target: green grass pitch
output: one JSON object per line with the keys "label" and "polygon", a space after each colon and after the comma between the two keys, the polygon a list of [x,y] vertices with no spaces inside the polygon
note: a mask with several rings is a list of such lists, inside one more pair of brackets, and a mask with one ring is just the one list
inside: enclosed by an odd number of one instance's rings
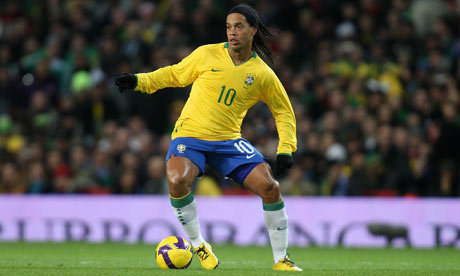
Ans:
{"label": "green grass pitch", "polygon": [[358,276],[377,275],[381,276],[400,275],[408,276],[415,275],[432,276],[453,275],[460,275],[460,250],[450,249],[373,249],[351,248],[290,248],[291,257],[297,265],[303,268],[304,272],[278,272],[272,271],[272,256],[270,247],[241,247],[229,245],[215,246],[215,252],[220,260],[220,265],[216,271],[206,271],[201,268],[198,261],[195,257],[190,268],[183,270],[161,270],[157,265],[154,259],[155,245],[136,245],[112,243],[108,244],[74,243],[20,243],[0,243],[0,275],[25,275],[29,276],[50,275],[152,275],[240,275],[257,276],[294,274],[298,275],[323,276]]}

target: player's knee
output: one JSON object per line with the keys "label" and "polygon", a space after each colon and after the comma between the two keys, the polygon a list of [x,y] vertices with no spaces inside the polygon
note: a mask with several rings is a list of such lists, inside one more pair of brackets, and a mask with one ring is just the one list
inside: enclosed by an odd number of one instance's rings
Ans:
{"label": "player's knee", "polygon": [[174,197],[181,197],[187,194],[190,190],[191,182],[188,178],[183,175],[172,173],[174,174],[168,174],[168,180],[170,192],[170,195]]}
{"label": "player's knee", "polygon": [[280,190],[278,182],[273,180],[267,180],[265,184],[264,194],[262,196],[265,202],[275,203],[280,201]]}

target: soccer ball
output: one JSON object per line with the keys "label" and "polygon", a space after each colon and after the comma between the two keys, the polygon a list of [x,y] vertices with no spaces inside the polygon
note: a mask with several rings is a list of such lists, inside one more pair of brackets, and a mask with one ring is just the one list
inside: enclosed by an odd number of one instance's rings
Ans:
{"label": "soccer ball", "polygon": [[169,236],[161,241],[158,245],[155,253],[156,261],[160,268],[165,269],[183,269],[187,268],[190,264],[192,260],[193,256],[193,251],[192,247],[188,241],[180,237],[174,236]]}

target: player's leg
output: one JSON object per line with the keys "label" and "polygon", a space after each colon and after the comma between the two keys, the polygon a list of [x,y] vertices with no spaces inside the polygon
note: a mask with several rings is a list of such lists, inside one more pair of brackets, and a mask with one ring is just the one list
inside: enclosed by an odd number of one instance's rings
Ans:
{"label": "player's leg", "polygon": [[196,177],[199,173],[198,167],[190,160],[184,157],[171,156],[167,163],[166,169],[169,186],[171,205],[173,206],[176,216],[182,225],[184,230],[190,239],[193,247],[197,247],[203,243],[204,241],[200,231],[200,227],[198,219],[196,202],[191,191],[191,185]]}
{"label": "player's leg", "polygon": [[287,229],[288,225],[288,218],[285,211],[284,204],[281,198],[278,182],[273,178],[270,172],[270,168],[267,163],[264,162],[257,165],[249,174],[244,181],[243,185],[261,197],[263,202],[264,216],[265,221],[270,238],[271,243],[274,256],[274,262],[276,263],[281,259],[285,257],[288,244],[288,233]]}
{"label": "player's leg", "polygon": [[281,202],[281,196],[278,181],[273,177],[270,166],[266,162],[262,162],[253,168],[249,174],[246,177],[243,183],[244,186],[252,191],[261,197],[264,205],[275,204]]}
{"label": "player's leg", "polygon": [[177,156],[172,155],[167,162],[166,170],[169,187],[169,193],[172,198],[180,198],[185,196],[191,193],[191,185],[199,173],[198,167],[192,161],[185,157]]}
{"label": "player's leg", "polygon": [[244,180],[243,185],[261,197],[263,202],[264,216],[266,226],[268,231],[274,258],[274,270],[301,271],[287,256],[286,252],[288,244],[288,218],[285,210],[284,203],[281,196],[278,182],[274,178],[269,165],[265,162],[263,162],[254,167]]}
{"label": "player's leg", "polygon": [[178,219],[191,242],[203,268],[208,269],[215,269],[218,265],[218,260],[212,251],[211,246],[202,238],[197,211],[197,204],[191,192],[191,186],[195,178],[204,172],[205,161],[205,157],[203,152],[195,148],[200,148],[199,142],[195,139],[177,138],[171,142],[169,151],[167,155],[167,162],[166,169],[170,192],[171,203]]}

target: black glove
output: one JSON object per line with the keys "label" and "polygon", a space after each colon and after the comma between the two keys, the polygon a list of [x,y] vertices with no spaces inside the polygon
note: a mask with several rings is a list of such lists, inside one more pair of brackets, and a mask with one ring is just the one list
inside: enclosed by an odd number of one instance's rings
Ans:
{"label": "black glove", "polygon": [[277,156],[276,161],[275,172],[275,176],[278,177],[283,175],[287,170],[293,166],[293,159],[291,155],[287,155],[282,154],[278,155]]}
{"label": "black glove", "polygon": [[135,74],[129,73],[122,73],[118,75],[117,76],[115,84],[118,86],[120,93],[122,93],[126,90],[133,89],[137,86],[137,77]]}

